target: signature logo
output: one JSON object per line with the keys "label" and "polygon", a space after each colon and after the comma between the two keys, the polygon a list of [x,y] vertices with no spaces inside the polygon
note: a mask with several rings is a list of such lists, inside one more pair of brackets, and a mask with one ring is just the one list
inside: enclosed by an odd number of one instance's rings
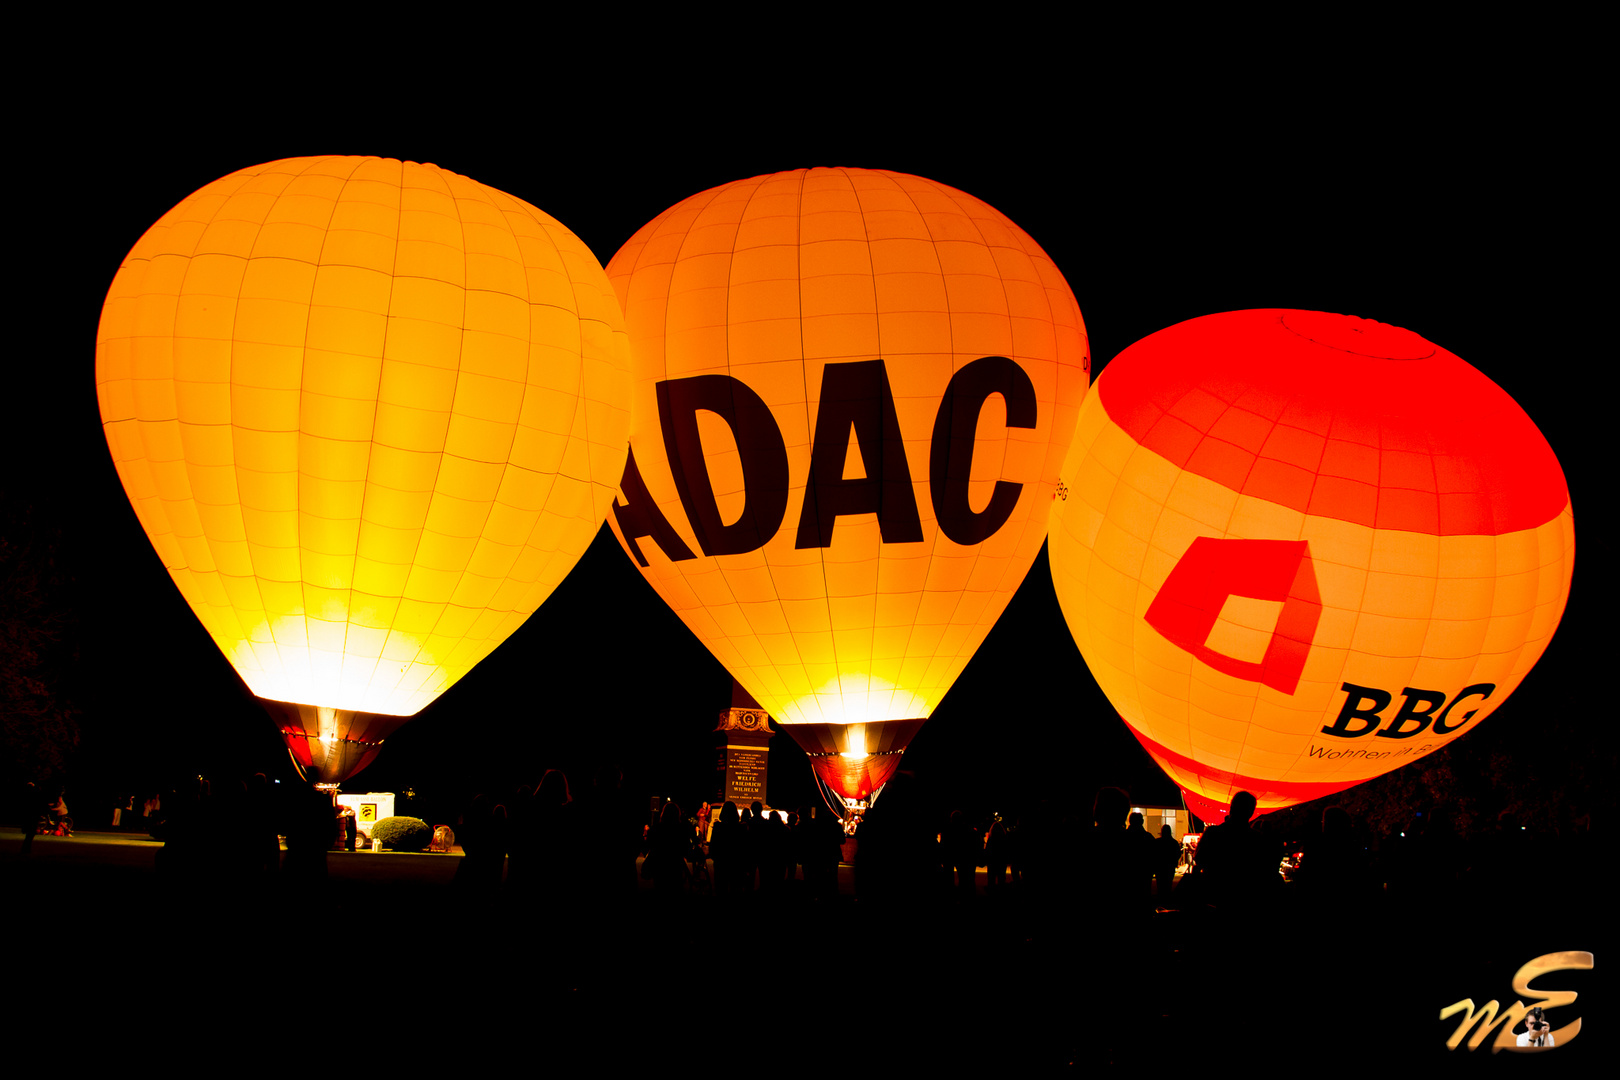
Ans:
{"label": "signature logo", "polygon": [[[1456,1050],[1473,1025],[1478,1024],[1468,1042],[1470,1052],[1481,1046],[1492,1030],[1500,1028],[1490,1050],[1494,1054],[1504,1049],[1516,1052],[1538,1052],[1566,1045],[1579,1034],[1582,1021],[1578,1018],[1555,1030],[1545,1016],[1551,1009],[1573,1003],[1577,997],[1576,991],[1534,990],[1529,984],[1540,975],[1567,970],[1590,970],[1595,966],[1590,952],[1571,951],[1546,954],[1524,964],[1512,978],[1513,991],[1521,998],[1502,1011],[1494,998],[1478,1009],[1471,998],[1466,998],[1443,1008],[1439,1014],[1440,1021],[1461,1014],[1462,1019],[1446,1043],[1448,1050]],[[1526,1030],[1516,1034],[1513,1029],[1522,1023]],[[1525,996],[1539,1004],[1525,1005]]]}

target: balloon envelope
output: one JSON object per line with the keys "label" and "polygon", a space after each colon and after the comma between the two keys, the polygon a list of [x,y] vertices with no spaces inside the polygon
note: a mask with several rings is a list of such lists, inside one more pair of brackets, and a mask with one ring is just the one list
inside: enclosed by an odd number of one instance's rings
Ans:
{"label": "balloon envelope", "polygon": [[278,703],[294,758],[336,780],[363,765],[387,731],[440,695],[537,609],[583,553],[600,526],[623,466],[628,425],[628,352],[618,305],[595,256],[565,227],[524,201],[432,165],[358,156],[286,159],[242,170],[205,186],[162,217],[132,248],[110,287],[98,332],[96,378],[104,431],[122,482],[145,531],[193,611],[254,694]]}
{"label": "balloon envelope", "polygon": [[608,274],[624,306],[634,365],[632,451],[611,520],[616,534],[651,584],[753,697],[807,749],[819,774],[845,798],[869,797],[892,772],[910,736],[938,704],[1016,590],[1043,543],[1045,514],[1089,372],[1085,329],[1072,293],[1051,260],[1023,231],[984,202],[942,184],[898,173],[843,168],[802,170],[738,181],[690,197],[639,230],[609,262]]}
{"label": "balloon envelope", "polygon": [[1194,812],[1214,821],[1238,789],[1256,794],[1262,812],[1332,793],[1438,750],[1498,709],[1547,647],[1567,600],[1573,560],[1573,519],[1564,474],[1542,434],[1505,392],[1461,359],[1408,330],[1339,314],[1255,309],[1208,316],[1173,326],[1131,345],[1107,366],[1083,407],[1051,518],[1049,561],[1068,626],[1099,685],[1151,755],[1183,789]]}

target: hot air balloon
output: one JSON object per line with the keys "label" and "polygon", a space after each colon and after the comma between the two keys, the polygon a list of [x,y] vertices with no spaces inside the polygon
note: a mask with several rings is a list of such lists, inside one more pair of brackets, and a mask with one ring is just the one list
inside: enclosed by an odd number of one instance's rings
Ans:
{"label": "hot air balloon", "polygon": [[1545,438],[1506,392],[1460,358],[1406,329],[1344,315],[1292,310],[1249,310],[1202,317],[1160,331],[1128,347],[1106,368],[1083,406],[1049,524],[1051,572],[1068,626],[1100,687],[1151,756],[1182,787],[1191,811],[1214,821],[1236,791],[1249,790],[1263,812],[1327,795],[1416,760],[1476,728],[1508,698],[1547,647],[1568,600],[1574,551],[1571,503],[1562,470]]}
{"label": "hot air balloon", "polygon": [[1048,256],[1007,217],[970,195],[918,176],[851,168],[818,168],[761,176],[716,187],[676,204],[637,232],[610,261],[607,272],[624,307],[634,370],[631,452],[609,522],[646,579],[740,683],[809,754],[818,777],[845,803],[873,798],[1007,604],[1040,549],[1051,492],[1089,377],[1085,329],[1072,292]]}
{"label": "hot air balloon", "polygon": [[246,684],[278,715],[290,751],[302,769],[334,783],[368,765],[385,736],[455,683],[524,621],[566,575],[597,533],[624,465],[629,417],[628,349],[617,302],[596,258],[568,229],[530,204],[434,165],[364,157],[286,159],[241,170],[203,187],[162,217],[131,249],[110,287],[97,336],[96,382],[105,435],[123,485],[153,546],[195,614]]}

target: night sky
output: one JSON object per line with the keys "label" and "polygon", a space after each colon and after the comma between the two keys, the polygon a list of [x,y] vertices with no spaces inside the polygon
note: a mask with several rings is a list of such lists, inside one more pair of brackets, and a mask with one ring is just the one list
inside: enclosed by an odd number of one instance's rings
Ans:
{"label": "night sky", "polygon": [[[1531,99],[1507,84],[1432,82],[1354,93],[1306,63],[1287,93],[1267,79],[1192,86],[1162,98],[1074,78],[996,90],[988,78],[919,87],[884,73],[832,93],[710,92],[726,80],[715,73],[609,106],[605,87],[556,91],[542,78],[450,93],[424,79],[323,83],[285,96],[224,94],[180,72],[109,90],[105,111],[75,118],[71,141],[50,111],[25,121],[30,157],[10,325],[24,328],[9,365],[6,502],[29,508],[37,530],[63,529],[58,557],[72,579],[60,601],[77,609],[83,742],[74,770],[80,785],[137,790],[180,775],[291,769],[274,729],[186,607],[146,540],[122,492],[100,430],[92,371],[99,307],[121,259],[149,224],[191,191],[238,168],[293,155],[366,154],[432,162],[527,200],[574,229],[605,264],[637,228],[681,198],[734,179],[809,165],[850,165],[915,173],[965,190],[1003,211],[1042,245],[1068,279],[1087,322],[1095,373],[1132,341],[1181,320],[1234,308],[1287,307],[1350,313],[1408,327],[1468,360],[1510,392],[1546,435],[1565,469],[1575,506],[1578,553],[1571,602],[1549,651],[1510,701],[1469,737],[1524,749],[1547,714],[1591,713],[1590,733],[1537,752],[1585,755],[1608,737],[1590,664],[1614,640],[1599,614],[1613,602],[1607,398],[1592,373],[1613,342],[1593,330],[1596,182],[1587,115],[1549,88]],[[492,656],[404,728],[352,787],[417,791],[447,800],[483,786],[535,780],[550,765],[580,776],[601,759],[622,763],[634,790],[692,800],[708,796],[715,714],[729,704],[730,678],[651,591],[605,527],[594,547],[543,608]],[[1123,783],[1141,801],[1175,797],[1096,688],[1060,617],[1043,552],[1006,614],[908,752],[906,762],[943,800],[984,810],[1034,796],[1087,801],[1099,783]],[[810,798],[808,768],[783,736],[771,782],[781,804]]]}

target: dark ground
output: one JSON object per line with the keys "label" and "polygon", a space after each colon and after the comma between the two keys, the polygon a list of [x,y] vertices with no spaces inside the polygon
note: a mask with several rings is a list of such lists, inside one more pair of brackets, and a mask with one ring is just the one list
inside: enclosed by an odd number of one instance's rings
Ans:
{"label": "dark ground", "polygon": [[[131,1065],[150,1058],[232,1067],[260,1054],[339,1071],[376,1072],[387,1062],[478,1068],[510,1054],[513,1069],[576,1061],[593,1069],[886,1072],[925,1065],[1027,1071],[1109,1065],[1171,1074],[1230,1061],[1242,1069],[1337,1073],[1342,1065],[1467,1069],[1587,1069],[1610,1052],[1612,998],[1599,971],[1548,974],[1537,986],[1580,991],[1580,1001],[1551,1015],[1585,1022],[1579,1039],[1537,1057],[1444,1049],[1456,1021],[1437,1021],[1439,1008],[1466,997],[1513,1001],[1510,981],[1519,964],[1547,952],[1575,949],[1607,954],[1609,906],[1597,883],[1529,882],[1488,897],[1441,891],[1314,905],[1287,891],[1267,913],[1160,910],[1133,923],[1087,916],[1083,893],[980,895],[967,903],[936,895],[883,904],[860,900],[661,898],[646,890],[613,903],[554,905],[449,886],[455,857],[332,853],[326,887],[298,892],[281,883],[231,890],[212,882],[179,889],[153,871],[156,842],[40,839],[25,862],[16,831],[0,832],[0,880],[13,931],[6,977],[43,1045],[57,1045],[64,1064],[101,1056]],[[1540,887],[1581,901],[1553,912],[1537,901]],[[63,1041],[61,1031],[106,1033]]]}

